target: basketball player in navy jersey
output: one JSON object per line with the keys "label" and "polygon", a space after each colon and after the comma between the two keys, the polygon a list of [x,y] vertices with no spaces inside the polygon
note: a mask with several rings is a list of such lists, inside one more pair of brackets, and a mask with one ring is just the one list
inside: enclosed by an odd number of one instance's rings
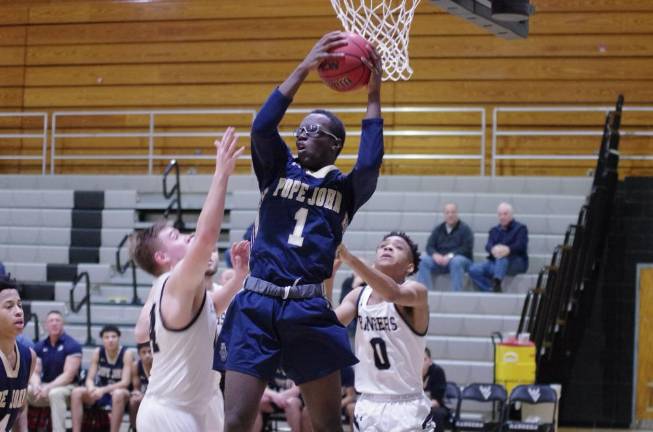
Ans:
{"label": "basketball player in navy jersey", "polygon": [[131,376],[132,382],[132,389],[129,402],[129,410],[130,426],[136,431],[136,419],[139,407],[143,397],[146,391],[149,380],[149,374],[152,364],[153,359],[150,344],[146,342],[137,345],[137,349],[139,357],[138,361],[133,363]]}
{"label": "basketball player in navy jersey", "polygon": [[111,432],[118,432],[122,421],[128,394],[127,389],[130,383],[131,375],[131,366],[133,362],[133,354],[125,347],[120,345],[120,330],[115,326],[107,325],[99,332],[102,339],[102,346],[94,350],[84,387],[75,388],[71,395],[71,409],[73,432],[80,432],[82,427],[83,413],[83,406],[95,405],[103,409],[111,408]]}
{"label": "basketball player in navy jersey", "polygon": [[248,270],[249,243],[245,241],[233,244],[231,250],[235,273],[234,277],[221,288],[208,293],[219,261],[215,250],[223,217],[228,182],[242,149],[237,147],[237,137],[233,128],[228,128],[220,142],[216,141],[216,154],[215,171],[193,235],[183,234],[173,228],[160,223],[136,234],[133,239],[130,252],[138,265],[156,278],[135,328],[136,343],[151,342],[153,357],[147,391],[140,406],[137,418],[137,426],[139,431],[202,432],[222,431],[223,411],[221,392],[218,387],[219,374],[211,369],[218,322],[217,315],[224,311],[242,283]]}
{"label": "basketball player in navy jersey", "polygon": [[392,232],[383,238],[377,249],[373,266],[368,265],[352,254],[342,245],[339,249],[338,257],[367,283],[351,291],[337,308],[336,313],[341,322],[346,325],[356,318],[355,352],[360,362],[355,367],[355,386],[360,395],[356,404],[353,423],[356,430],[367,432],[386,431],[401,432],[432,431],[435,425],[431,420],[431,404],[424,394],[422,380],[423,355],[429,322],[428,290],[423,284],[406,278],[417,270],[420,259],[417,247],[404,232]]}
{"label": "basketball player in navy jersey", "polygon": [[266,384],[280,365],[299,387],[309,409],[314,430],[333,432],[342,430],[340,422],[340,369],[357,362],[351,351],[346,331],[337,320],[323,294],[323,281],[331,276],[335,251],[355,213],[371,196],[375,190],[383,155],[383,124],[380,101],[381,74],[380,57],[372,48],[372,62],[362,59],[372,71],[368,87],[367,112],[362,122],[362,132],[357,162],[350,174],[343,174],[333,165],[344,145],[345,131],[343,124],[332,112],[316,109],[303,119],[295,133],[297,154],[295,158],[279,134],[278,126],[297,91],[311,70],[315,70],[322,61],[333,56],[329,50],[347,44],[343,32],[331,32],[322,37],[303,60],[281,85],[273,91],[254,120],[251,133],[252,159],[261,194],[261,202],[251,241],[250,275],[229,308],[216,350],[215,370],[226,370],[225,407],[225,430],[229,432],[250,430]]}
{"label": "basketball player in navy jersey", "polygon": [[36,353],[15,339],[21,333],[24,327],[24,318],[21,300],[17,288],[16,281],[3,274],[0,278],[0,357],[2,365],[0,369],[0,432],[10,432],[17,417],[27,402],[27,391],[30,377],[36,365]]}

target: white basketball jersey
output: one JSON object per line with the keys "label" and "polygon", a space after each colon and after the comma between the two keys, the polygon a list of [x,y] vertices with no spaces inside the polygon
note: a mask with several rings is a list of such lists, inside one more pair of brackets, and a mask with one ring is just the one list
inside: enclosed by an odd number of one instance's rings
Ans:
{"label": "white basketball jersey", "polygon": [[209,294],[205,294],[203,302],[198,313],[187,327],[179,331],[166,329],[161,319],[160,302],[169,274],[164,274],[154,282],[155,302],[150,317],[150,334],[153,357],[153,362],[148,389],[144,398],[152,398],[158,401],[196,413],[206,413],[207,403],[216,393],[215,373],[212,368],[214,339],[216,335],[217,320],[212,299]]}
{"label": "white basketball jersey", "polygon": [[371,305],[367,304],[373,289],[367,285],[362,291],[358,301],[357,326],[355,338],[355,353],[360,362],[355,365],[355,387],[358,392],[367,394],[400,395],[414,394],[423,392],[421,372],[425,347],[425,340],[424,335],[417,334],[403,318],[393,303],[384,301]]}

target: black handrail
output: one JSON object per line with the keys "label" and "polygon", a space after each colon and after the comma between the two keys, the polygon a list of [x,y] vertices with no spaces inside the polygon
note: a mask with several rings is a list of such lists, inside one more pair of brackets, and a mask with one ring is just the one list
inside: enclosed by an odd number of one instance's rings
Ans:
{"label": "black handrail", "polygon": [[[176,160],[173,159],[169,162],[164,171],[163,176],[163,194],[166,199],[170,199],[175,194],[175,198],[170,201],[164,212],[164,217],[167,218],[171,210],[176,206],[176,219],[174,223],[174,227],[181,231],[186,227],[182,217],[182,209],[181,194],[179,172],[179,166]],[[169,191],[167,187],[167,177],[174,168],[175,174],[175,184]]]}
{"label": "black handrail", "polygon": [[133,294],[131,303],[135,305],[143,304],[138,295],[138,289],[137,278],[136,265],[133,259],[131,258],[123,265],[121,262],[121,250],[130,237],[131,234],[126,234],[121,241],[117,247],[116,252],[115,266],[117,271],[121,274],[126,273],[127,269],[131,268],[131,272],[132,278],[131,277],[132,288]]}
{"label": "black handrail", "polygon": [[[88,272],[83,272],[78,274],[73,281],[73,285],[69,293],[70,307],[73,313],[78,313],[85,304],[86,306],[86,320],[87,338],[85,344],[94,346],[95,342],[91,335],[91,309],[90,278]],[[75,302],[74,293],[78,283],[81,279],[85,279],[85,291],[86,293],[83,299],[76,305]]]}

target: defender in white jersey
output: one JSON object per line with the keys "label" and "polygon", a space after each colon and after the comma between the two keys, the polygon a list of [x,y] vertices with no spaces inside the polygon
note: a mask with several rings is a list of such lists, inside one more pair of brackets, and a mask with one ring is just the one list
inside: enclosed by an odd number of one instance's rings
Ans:
{"label": "defender in white jersey", "polygon": [[237,274],[230,286],[209,295],[206,290],[212,287],[212,279],[218,260],[214,251],[221,225],[228,179],[242,150],[236,148],[236,136],[233,128],[228,128],[221,141],[217,145],[216,169],[203,207],[198,220],[196,232],[192,235],[181,234],[178,230],[159,223],[148,229],[137,233],[132,244],[132,255],[139,266],[157,277],[135,328],[136,343],[151,341],[153,361],[148,388],[137,417],[137,428],[143,431],[186,431],[191,432],[222,431],[221,406],[211,402],[219,391],[217,384],[219,378],[212,370],[213,349],[217,328],[216,306],[224,310],[244,279],[247,269],[249,248],[247,242],[236,243],[231,249]]}
{"label": "defender in white jersey", "polygon": [[432,431],[435,424],[431,421],[430,404],[423,391],[421,372],[426,333],[429,321],[428,292],[424,285],[406,278],[417,270],[419,259],[417,247],[405,233],[393,232],[384,237],[378,248],[373,266],[368,265],[352,254],[342,245],[339,250],[339,258],[368,284],[352,290],[343,300],[336,310],[336,314],[343,325],[347,325],[354,319],[358,320],[355,341],[355,353],[360,362],[355,367],[355,388],[361,395],[357,401],[354,416],[354,426],[357,431],[374,432]]}

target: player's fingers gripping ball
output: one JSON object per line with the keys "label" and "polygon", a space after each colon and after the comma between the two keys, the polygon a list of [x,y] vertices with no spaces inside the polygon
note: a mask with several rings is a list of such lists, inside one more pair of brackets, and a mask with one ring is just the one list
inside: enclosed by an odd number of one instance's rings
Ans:
{"label": "player's fingers gripping ball", "polygon": [[371,72],[370,66],[375,64],[371,52],[368,48],[369,42],[360,35],[353,33],[346,33],[346,37],[347,45],[341,46],[330,51],[330,53],[344,54],[341,56],[336,56],[325,59],[318,67],[318,73],[323,82],[329,87],[334,90],[343,92],[355,90],[360,88],[366,86],[369,81]]}

